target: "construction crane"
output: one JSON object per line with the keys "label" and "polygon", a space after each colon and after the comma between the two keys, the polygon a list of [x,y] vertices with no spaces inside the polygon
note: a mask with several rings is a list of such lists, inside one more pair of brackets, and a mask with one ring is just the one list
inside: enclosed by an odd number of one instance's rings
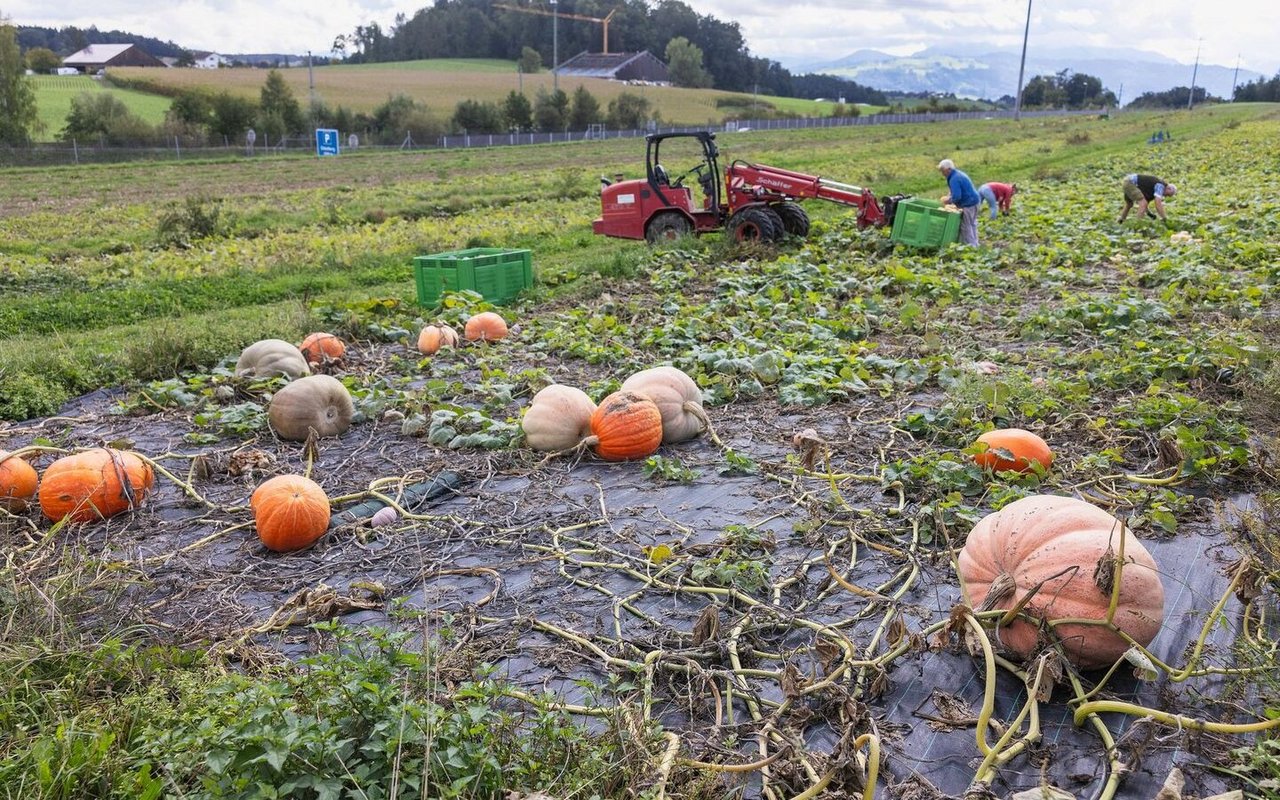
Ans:
{"label": "construction crane", "polygon": [[547,10],[539,8],[517,6],[500,3],[494,3],[492,7],[513,11],[533,14],[600,23],[603,30],[603,54],[609,54],[608,36],[609,24],[617,9],[612,10],[603,18],[599,18],[571,13]]}

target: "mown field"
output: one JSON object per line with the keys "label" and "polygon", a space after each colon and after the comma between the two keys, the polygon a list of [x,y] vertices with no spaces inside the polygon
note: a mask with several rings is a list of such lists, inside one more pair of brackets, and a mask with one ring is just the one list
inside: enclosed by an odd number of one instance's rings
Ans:
{"label": "mown field", "polygon": [[36,134],[37,141],[51,141],[57,139],[66,122],[73,100],[82,93],[108,92],[123,102],[133,114],[153,125],[163,122],[170,103],[169,98],[137,91],[114,87],[88,76],[58,76],[38,75],[32,77],[39,120],[43,126],[43,132]]}
{"label": "mown field", "polygon": [[[1053,785],[1076,797],[1152,797],[1176,765],[1197,797],[1236,787],[1272,799],[1280,773],[1277,641],[1280,377],[1276,291],[1280,278],[1280,207],[1268,184],[1280,151],[1280,109],[1241,105],[1170,114],[721,135],[722,154],[899,192],[941,195],[937,161],[948,156],[977,180],[1018,181],[1013,215],[980,222],[982,249],[894,249],[884,230],[858,230],[846,208],[813,202],[810,240],[748,249],[710,237],[659,248],[591,236],[599,174],[639,174],[644,152],[627,140],[476,151],[5,170],[0,192],[0,449],[22,451],[41,469],[65,451],[108,444],[147,455],[158,468],[157,488],[141,509],[106,522],[52,526],[35,510],[0,516],[6,559],[0,567],[0,797],[879,797],[998,796]],[[995,611],[967,611],[954,560],[982,516],[1036,493],[1075,496],[1118,517],[1153,554],[1164,589],[1163,626],[1134,666],[1079,673],[1053,658],[1023,661],[1003,650]],[[551,381],[579,386],[598,401],[634,370],[665,362],[696,380],[715,431],[636,463],[604,464],[588,454],[548,460],[526,448],[519,422],[532,394]],[[518,304],[500,309],[514,327],[509,339],[423,356],[413,345],[425,322],[462,322],[488,303],[460,293],[435,310],[415,305],[411,257],[469,246],[531,248],[537,284]],[[265,420],[280,379],[243,380],[230,371],[242,347],[264,337],[298,342],[310,330],[332,330],[350,343],[347,360],[329,367],[355,398],[356,425],[311,447],[278,439]],[[308,472],[342,510],[365,500],[395,501],[401,514],[388,529],[347,521],[301,553],[271,554],[258,543],[247,497],[264,477]],[[1034,430],[1055,449],[1053,468],[1020,474],[978,468],[973,440],[996,426]],[[1118,224],[1121,176],[1137,169],[1178,183],[1167,226],[1150,219]],[[455,472],[459,491],[434,507],[411,506],[411,488]],[[1145,145],[1155,128],[1174,131],[1171,144]]]}
{"label": "mown field", "polygon": [[[467,99],[499,103],[512,91],[522,90],[531,98],[540,90],[551,91],[556,81],[548,70],[532,75],[518,75],[514,61],[437,59],[424,61],[358,65],[330,65],[312,69],[317,99],[331,106],[342,106],[356,112],[370,112],[394,95],[404,94],[425,105],[442,120],[452,117],[458,102]],[[667,123],[682,125],[718,124],[732,109],[717,108],[717,99],[734,98],[749,105],[752,95],[709,90],[648,86],[630,86],[616,81],[564,77],[558,82],[561,89],[571,95],[579,85],[586,87],[600,102],[602,110],[622,92],[644,95]],[[267,71],[256,69],[226,69],[222,70],[121,68],[111,70],[109,75],[171,89],[197,88],[227,92],[257,99]],[[808,116],[829,116],[834,104],[788,98],[758,98],[761,104]],[[305,67],[281,70],[296,97],[303,101],[310,97],[309,75]]]}

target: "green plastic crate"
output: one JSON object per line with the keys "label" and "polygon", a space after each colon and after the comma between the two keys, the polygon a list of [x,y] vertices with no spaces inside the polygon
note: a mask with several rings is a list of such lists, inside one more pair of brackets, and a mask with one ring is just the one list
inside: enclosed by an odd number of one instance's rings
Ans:
{"label": "green plastic crate", "polygon": [[523,290],[534,285],[530,249],[471,248],[467,249],[414,257],[414,271],[418,303],[426,308],[436,306],[443,291],[472,290],[478,292],[489,302],[502,303],[512,300]]}
{"label": "green plastic crate", "polygon": [[940,203],[932,200],[912,198],[898,202],[891,235],[891,241],[917,247],[939,248],[958,240],[961,213],[948,211],[942,208]]}

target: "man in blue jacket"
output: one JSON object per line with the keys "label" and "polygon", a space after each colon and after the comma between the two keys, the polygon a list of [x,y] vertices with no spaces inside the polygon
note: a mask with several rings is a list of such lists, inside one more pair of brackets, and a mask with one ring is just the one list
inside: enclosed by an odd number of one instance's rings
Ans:
{"label": "man in blue jacket", "polygon": [[938,165],[939,170],[947,180],[949,191],[949,201],[961,210],[961,218],[959,236],[961,243],[971,246],[978,246],[977,219],[981,198],[971,179],[963,172],[957,169],[951,159],[944,159]]}

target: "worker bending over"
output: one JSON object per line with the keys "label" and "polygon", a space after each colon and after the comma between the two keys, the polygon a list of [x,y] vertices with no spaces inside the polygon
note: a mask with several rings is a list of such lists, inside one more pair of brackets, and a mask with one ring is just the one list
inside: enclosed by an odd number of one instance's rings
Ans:
{"label": "worker bending over", "polygon": [[1140,219],[1149,213],[1148,204],[1153,203],[1161,220],[1167,220],[1163,201],[1176,195],[1176,186],[1155,176],[1138,174],[1129,174],[1122,181],[1125,204],[1118,223],[1124,223],[1132,207],[1136,204],[1138,208],[1137,215]]}
{"label": "worker bending over", "polygon": [[978,192],[983,202],[987,203],[990,213],[990,219],[997,219],[997,208],[1000,213],[1007,215],[1011,212],[1011,204],[1013,196],[1018,193],[1019,189],[1016,183],[1012,184],[989,182],[978,187]]}

